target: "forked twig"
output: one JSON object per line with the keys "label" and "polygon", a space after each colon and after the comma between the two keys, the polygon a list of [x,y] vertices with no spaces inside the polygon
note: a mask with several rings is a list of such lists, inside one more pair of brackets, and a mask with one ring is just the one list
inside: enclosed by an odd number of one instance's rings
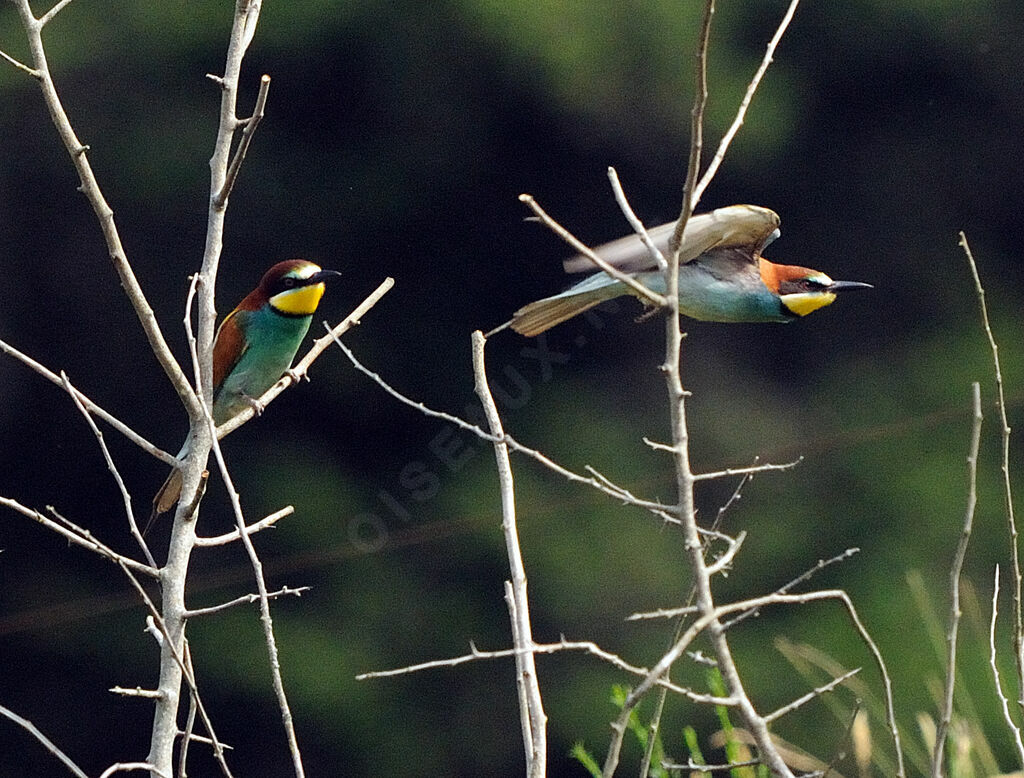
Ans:
{"label": "forked twig", "polygon": [[693,205],[695,208],[703,193],[717,172],[729,146],[743,123],[747,109],[768,67],[772,61],[775,50],[785,33],[795,13],[799,0],[791,0],[787,10],[768,45],[761,63],[747,89],[733,122],[722,138],[715,154],[703,176],[693,192]]}
{"label": "forked twig", "polygon": [[547,741],[546,728],[547,717],[545,713],[536,670],[527,591],[527,579],[521,553],[517,529],[513,478],[509,454],[499,413],[489,387],[486,370],[485,347],[486,339],[479,330],[472,334],[474,389],[482,405],[491,433],[495,438],[494,447],[500,487],[502,519],[502,526],[511,578],[507,585],[509,606],[517,669],[517,686],[520,690],[522,728],[526,747],[527,773],[531,778],[543,778],[546,774]]}
{"label": "forked twig", "polygon": [[259,90],[252,115],[242,122],[243,127],[242,136],[227,170],[225,180],[220,191],[214,199],[214,207],[221,210],[225,207],[238,175],[240,168],[257,127],[264,115],[271,78],[265,74],[261,77]]}
{"label": "forked twig", "polygon": [[1022,572],[1018,546],[1018,531],[1016,525],[1010,476],[1010,428],[1007,417],[1004,389],[998,346],[991,328],[985,298],[985,293],[976,264],[965,233],[961,231],[959,235],[959,243],[965,254],[975,285],[983,325],[991,351],[997,390],[997,406],[1001,427],[1001,472],[1003,479],[1004,508],[1009,529],[1013,586],[1012,590],[1014,619],[1013,626],[1013,642],[1018,690],[1017,699],[1019,708],[1024,709],[1024,623],[1022,595]]}

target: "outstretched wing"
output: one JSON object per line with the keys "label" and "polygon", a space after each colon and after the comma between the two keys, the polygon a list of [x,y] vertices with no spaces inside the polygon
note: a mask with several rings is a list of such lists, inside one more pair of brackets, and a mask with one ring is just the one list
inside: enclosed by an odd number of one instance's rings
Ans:
{"label": "outstretched wing", "polygon": [[[717,209],[709,213],[694,215],[688,220],[681,245],[680,262],[687,262],[714,248],[736,248],[748,253],[752,264],[756,264],[756,257],[778,234],[780,219],[775,212],[767,208],[750,205],[735,205]],[[623,272],[638,272],[655,269],[655,263],[640,238],[634,234],[597,247],[594,251],[604,260]],[[651,239],[662,252],[666,251],[675,227],[675,221],[648,230]],[[596,266],[587,257],[580,255],[569,259],[563,263],[566,272],[572,273],[597,271]]]}

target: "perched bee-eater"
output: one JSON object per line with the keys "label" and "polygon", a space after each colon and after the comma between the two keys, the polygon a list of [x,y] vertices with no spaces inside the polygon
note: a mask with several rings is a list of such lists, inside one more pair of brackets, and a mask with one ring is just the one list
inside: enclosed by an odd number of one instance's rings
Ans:
{"label": "perched bee-eater", "polygon": [[[312,318],[325,291],[325,281],[341,274],[304,260],[290,260],[276,264],[265,273],[259,283],[222,322],[217,331],[213,349],[213,389],[212,416],[215,424],[221,425],[249,406],[261,411],[256,401],[285,374],[310,326]],[[167,511],[177,502],[181,488],[181,472],[175,468],[153,501],[153,516]]]}
{"label": "perched bee-eater", "polygon": [[[690,217],[681,242],[678,297],[681,314],[699,320],[723,322],[788,322],[834,302],[837,291],[872,287],[867,283],[835,281],[822,272],[802,267],[772,263],[760,256],[766,245],[779,236],[779,216],[769,209],[750,205],[735,205]],[[561,293],[526,305],[514,313],[509,326],[518,333],[532,337],[606,300],[637,292],[601,270]],[[665,278],[639,237],[632,235],[595,248],[595,253],[615,268],[626,273],[654,292],[665,293]],[[648,230],[653,243],[665,254],[675,226],[674,222]],[[590,271],[597,266],[587,258],[579,255],[563,262],[567,273]]]}

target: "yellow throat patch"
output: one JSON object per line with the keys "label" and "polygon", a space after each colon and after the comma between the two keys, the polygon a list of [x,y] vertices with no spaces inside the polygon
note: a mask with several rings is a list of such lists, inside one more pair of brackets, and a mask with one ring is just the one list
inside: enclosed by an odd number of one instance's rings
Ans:
{"label": "yellow throat patch", "polygon": [[316,310],[325,290],[324,282],[283,291],[271,297],[270,303],[273,308],[284,314],[295,316],[301,316],[312,315]]}
{"label": "yellow throat patch", "polygon": [[781,299],[784,305],[793,313],[800,316],[805,316],[835,301],[837,295],[833,292],[807,292],[782,295]]}

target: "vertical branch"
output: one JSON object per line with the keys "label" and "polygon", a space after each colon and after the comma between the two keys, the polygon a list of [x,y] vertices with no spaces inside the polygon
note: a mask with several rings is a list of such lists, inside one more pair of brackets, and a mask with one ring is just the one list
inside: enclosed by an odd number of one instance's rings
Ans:
{"label": "vertical branch", "polygon": [[1010,535],[1013,584],[1012,594],[1014,618],[1013,641],[1018,689],[1016,701],[1019,709],[1024,710],[1024,623],[1022,615],[1022,575],[1009,469],[1011,429],[1007,420],[1003,380],[997,344],[989,322],[984,290],[976,264],[965,233],[960,231],[959,242],[965,253],[975,285],[984,329],[991,349],[997,390],[997,406],[1000,421],[1002,446],[1000,467],[1003,479],[1004,506]]}
{"label": "vertical branch", "polygon": [[689,461],[687,421],[685,411],[686,392],[681,381],[680,358],[682,335],[680,328],[678,295],[679,281],[679,248],[686,224],[693,211],[703,143],[703,119],[707,98],[707,55],[715,0],[706,0],[696,56],[696,87],[691,119],[691,138],[687,173],[680,216],[670,243],[667,284],[668,311],[666,317],[666,356],[663,368],[669,400],[673,455],[675,463],[679,511],[696,591],[696,601],[699,611],[707,620],[707,628],[729,696],[734,698],[760,752],[760,757],[777,777],[792,778],[791,772],[771,740],[766,720],[757,712],[746,693],[731,653],[723,625],[715,613],[715,605],[711,589],[711,575],[706,563],[694,505],[694,478]]}
{"label": "vertical branch", "polygon": [[[261,561],[256,551],[247,528],[238,492],[235,488],[216,434],[216,426],[208,409],[204,405],[205,420],[212,443],[212,449],[222,478],[226,486],[238,529],[238,535],[250,560],[258,590],[260,609],[260,618],[267,646],[273,686],[280,710],[296,778],[304,778],[305,773],[294,727],[294,723],[280,671],[280,663],[269,603],[269,596]],[[190,316],[186,315],[186,331],[194,368],[198,373],[202,372]],[[190,309],[196,284],[194,278],[186,308]]]}
{"label": "vertical branch", "polygon": [[500,485],[504,533],[511,574],[510,588],[512,597],[509,608],[512,619],[512,630],[516,654],[517,682],[525,691],[520,696],[521,703],[525,699],[526,709],[522,711],[524,738],[528,737],[527,764],[529,778],[540,778],[546,774],[546,722],[535,664],[535,647],[532,638],[527,592],[527,581],[517,533],[513,477],[506,444],[501,440],[504,436],[501,420],[487,381],[484,349],[486,341],[482,333],[476,330],[472,337],[472,344],[475,390],[483,406],[491,433],[499,439],[494,445]]}
{"label": "vertical branch", "polygon": [[943,751],[952,716],[956,675],[956,660],[958,625],[961,616],[960,599],[960,578],[973,524],[974,513],[977,501],[977,465],[983,416],[979,383],[975,382],[972,386],[973,423],[968,459],[968,499],[960,538],[950,572],[950,585],[951,597],[949,626],[947,632],[947,669],[943,707],[937,729],[931,768],[932,778],[942,778]]}
{"label": "vertical branch", "polygon": [[227,50],[224,75],[215,79],[221,90],[221,102],[218,129],[210,164],[210,199],[206,239],[201,270],[195,282],[198,293],[198,349],[200,381],[196,383],[200,401],[188,406],[190,426],[186,457],[181,464],[182,490],[171,531],[166,563],[161,572],[161,612],[169,637],[162,646],[159,685],[160,694],[155,707],[149,762],[169,776],[173,770],[173,746],[176,737],[182,670],[176,658],[183,648],[186,622],[185,588],[190,556],[196,544],[195,522],[200,490],[205,482],[205,468],[214,439],[207,421],[207,403],[212,401],[212,357],[216,318],[214,287],[222,247],[226,203],[216,200],[227,182],[232,138],[241,124],[236,116],[237,91],[242,59],[253,37],[262,0],[237,0]]}

